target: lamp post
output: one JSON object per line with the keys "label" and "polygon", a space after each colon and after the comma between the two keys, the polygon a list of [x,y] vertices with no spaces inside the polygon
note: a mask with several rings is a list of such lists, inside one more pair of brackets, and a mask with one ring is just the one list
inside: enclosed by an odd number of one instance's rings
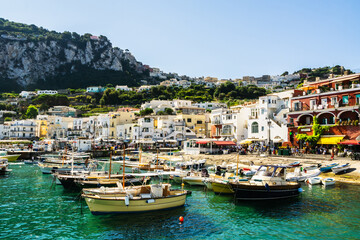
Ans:
{"label": "lamp post", "polygon": [[269,155],[271,155],[271,143],[270,132],[271,122],[270,118],[267,118],[268,130],[268,136],[269,140],[268,138],[269,151],[268,149]]}

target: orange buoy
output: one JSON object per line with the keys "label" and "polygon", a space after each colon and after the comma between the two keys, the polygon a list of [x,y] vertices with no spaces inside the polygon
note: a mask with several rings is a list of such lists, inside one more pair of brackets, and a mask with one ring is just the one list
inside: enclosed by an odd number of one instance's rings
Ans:
{"label": "orange buoy", "polygon": [[184,220],[183,216],[181,216],[180,215],[179,220],[182,224],[184,221]]}

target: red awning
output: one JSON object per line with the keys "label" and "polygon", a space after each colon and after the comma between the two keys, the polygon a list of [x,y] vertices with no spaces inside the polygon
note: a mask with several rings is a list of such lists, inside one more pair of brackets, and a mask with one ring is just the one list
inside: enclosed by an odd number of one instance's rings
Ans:
{"label": "red awning", "polygon": [[205,144],[209,143],[209,141],[201,140],[199,141],[197,141],[196,144]]}
{"label": "red awning", "polygon": [[214,141],[215,144],[220,146],[231,145],[237,145],[232,141]]}
{"label": "red awning", "polygon": [[338,143],[340,144],[345,145],[360,145],[360,141],[356,140],[347,140],[342,142]]}

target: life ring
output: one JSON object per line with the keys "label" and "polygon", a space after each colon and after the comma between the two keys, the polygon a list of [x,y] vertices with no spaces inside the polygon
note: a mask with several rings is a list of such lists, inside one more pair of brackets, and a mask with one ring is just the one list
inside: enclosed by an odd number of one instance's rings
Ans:
{"label": "life ring", "polygon": [[276,185],[276,182],[273,182],[273,185]]}

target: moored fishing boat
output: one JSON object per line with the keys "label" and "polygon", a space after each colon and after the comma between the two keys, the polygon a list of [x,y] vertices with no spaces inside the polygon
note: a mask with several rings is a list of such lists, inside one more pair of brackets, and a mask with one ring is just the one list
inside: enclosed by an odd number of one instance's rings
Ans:
{"label": "moored fishing boat", "polygon": [[186,190],[170,190],[170,184],[152,184],[154,185],[136,186],[124,189],[123,193],[109,194],[103,195],[87,193],[82,194],[82,196],[85,200],[92,214],[96,215],[100,214],[121,213],[128,213],[145,212],[169,209],[184,206],[186,198],[187,192]]}
{"label": "moored fishing boat", "polygon": [[332,168],[337,166],[340,164],[336,163],[333,163],[329,164],[325,166],[320,168],[320,171],[324,173],[329,172],[330,172]]}
{"label": "moored fishing boat", "polygon": [[296,182],[290,182],[286,181],[286,170],[289,166],[267,165],[261,165],[256,174],[252,177],[250,181],[246,182],[242,182],[238,181],[232,182],[230,184],[235,193],[235,198],[238,200],[271,200],[288,198],[293,197],[297,197],[301,191],[300,184]]}
{"label": "moored fishing boat", "polygon": [[326,187],[327,186],[335,185],[335,179],[333,178],[324,178],[326,179],[322,179],[321,183]]}
{"label": "moored fishing boat", "polygon": [[0,151],[0,159],[7,159],[8,162],[14,162],[22,155],[18,154],[8,154],[8,151]]}
{"label": "moored fishing boat", "polygon": [[331,169],[334,174],[338,174],[344,172],[346,172],[348,169],[349,171],[350,165],[351,164],[347,163],[345,164],[336,166],[332,168]]}

